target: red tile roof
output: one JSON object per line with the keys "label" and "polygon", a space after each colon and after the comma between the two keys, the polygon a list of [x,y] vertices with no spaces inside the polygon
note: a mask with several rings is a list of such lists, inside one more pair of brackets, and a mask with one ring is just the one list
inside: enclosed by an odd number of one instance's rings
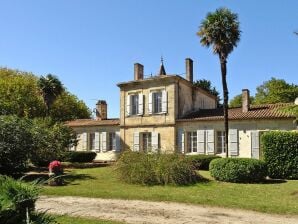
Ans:
{"label": "red tile roof", "polygon": [[[228,116],[229,120],[244,120],[267,119],[295,119],[295,116],[279,111],[279,109],[293,104],[270,104],[266,105],[251,105],[251,106],[248,112],[242,112],[242,107],[236,108],[229,108],[228,112]],[[179,121],[187,121],[200,120],[204,121],[215,120],[222,120],[224,119],[223,114],[223,108],[219,108],[215,109],[202,109],[198,111],[193,112],[178,120]]]}
{"label": "red tile roof", "polygon": [[120,120],[117,118],[113,118],[111,119],[102,120],[88,119],[79,119],[71,121],[66,122],[66,125],[71,127],[75,127],[92,126],[113,126],[118,125],[120,124]]}

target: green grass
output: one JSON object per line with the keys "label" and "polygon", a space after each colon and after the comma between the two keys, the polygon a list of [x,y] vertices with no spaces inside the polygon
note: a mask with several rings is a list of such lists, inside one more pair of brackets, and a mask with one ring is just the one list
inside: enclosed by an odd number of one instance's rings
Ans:
{"label": "green grass", "polygon": [[93,219],[89,218],[76,217],[64,216],[55,216],[55,220],[60,224],[94,224],[121,224],[121,222],[110,221],[100,220]]}
{"label": "green grass", "polygon": [[188,186],[144,186],[127,184],[119,181],[112,166],[103,168],[83,169],[74,170],[69,179],[70,183],[66,186],[58,187],[52,187],[46,186],[43,192],[44,195],[68,196],[76,196],[108,198],[129,199],[135,199],[155,201],[169,201],[208,205],[235,208],[239,208],[252,210],[269,213],[286,214],[298,214],[298,180],[292,180],[282,183],[278,181],[264,184],[242,184],[218,182],[213,180],[210,176],[208,171],[200,171],[200,174],[210,181],[207,181]]}

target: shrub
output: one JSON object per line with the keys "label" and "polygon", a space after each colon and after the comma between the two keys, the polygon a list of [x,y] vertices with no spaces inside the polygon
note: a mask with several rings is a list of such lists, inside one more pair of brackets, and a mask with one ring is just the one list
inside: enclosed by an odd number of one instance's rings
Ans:
{"label": "shrub", "polygon": [[15,175],[21,173],[26,169],[28,164],[27,162],[30,156],[32,149],[32,140],[30,130],[30,124],[29,120],[19,118],[15,116],[0,116],[0,174]]}
{"label": "shrub", "polygon": [[150,154],[139,152],[125,151],[121,156],[116,165],[116,169],[119,173],[120,179],[128,183],[140,184],[149,185],[165,185],[169,184],[180,185],[184,185],[194,183],[198,181],[199,177],[195,171],[191,161],[187,159],[182,155],[174,154],[166,154],[158,153]]}
{"label": "shrub", "polygon": [[24,224],[28,222],[26,222],[27,210],[31,224],[46,224],[55,223],[53,219],[49,216],[44,213],[40,213],[35,211],[35,203],[38,197],[39,191],[39,187],[35,184],[31,184],[27,183],[4,176],[0,176],[0,223],[11,224]]}
{"label": "shrub", "polygon": [[70,151],[66,153],[65,154],[64,161],[67,162],[73,162],[83,163],[92,162],[95,158],[97,154],[95,152],[87,151]]}
{"label": "shrub", "polygon": [[260,182],[264,180],[267,174],[266,164],[262,161],[256,159],[242,158],[222,158],[211,161],[210,166],[210,172],[211,176],[220,181],[231,182],[243,183],[256,182]]}
{"label": "shrub", "polygon": [[294,179],[298,179],[298,132],[280,131],[271,131],[263,134],[261,138],[262,145],[263,149],[264,159],[267,164],[268,170],[268,175],[273,178],[281,178]]}
{"label": "shrub", "polygon": [[194,167],[198,170],[209,170],[209,166],[210,162],[214,159],[221,158],[221,157],[213,155],[187,155],[187,158],[193,162]]}

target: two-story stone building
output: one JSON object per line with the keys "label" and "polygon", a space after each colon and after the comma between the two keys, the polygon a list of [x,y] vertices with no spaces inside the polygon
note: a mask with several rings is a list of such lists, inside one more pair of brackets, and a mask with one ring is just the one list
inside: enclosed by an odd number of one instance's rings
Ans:
{"label": "two-story stone building", "polygon": [[[186,58],[186,78],[176,75],[167,75],[163,63],[161,65],[159,75],[144,78],[144,66],[136,62],[134,66],[134,80],[117,84],[120,89],[120,119],[107,119],[107,105],[105,101],[98,101],[96,119],[78,120],[67,122],[78,134],[79,144],[71,150],[92,150],[98,152],[97,160],[115,160],[122,150],[128,150],[151,152],[159,150],[166,152],[177,152],[189,154],[212,154],[225,155],[224,138],[223,113],[222,108],[217,108],[217,100],[215,96],[204,90],[193,85],[193,60]],[[297,125],[293,123],[294,118],[277,110],[285,104],[250,106],[249,101],[249,90],[243,90],[243,107],[229,109],[229,150],[230,156],[234,156],[259,158],[260,154],[259,138],[262,131],[279,129],[290,130],[295,129]]]}

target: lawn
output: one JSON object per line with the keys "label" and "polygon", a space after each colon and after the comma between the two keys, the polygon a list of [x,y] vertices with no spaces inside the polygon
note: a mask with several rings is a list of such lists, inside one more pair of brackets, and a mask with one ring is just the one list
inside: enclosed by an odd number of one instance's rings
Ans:
{"label": "lawn", "polygon": [[263,184],[239,184],[219,182],[212,180],[208,171],[200,171],[200,174],[208,180],[194,185],[186,186],[145,186],[126,184],[119,181],[113,167],[101,167],[103,168],[81,169],[73,170],[68,179],[69,183],[65,186],[57,187],[52,187],[46,186],[41,194],[45,195],[97,197],[104,198],[131,199],[135,199],[155,201],[169,201],[217,206],[233,208],[239,208],[252,210],[269,213],[286,214],[298,214],[298,180],[292,180],[285,182],[273,181]]}
{"label": "lawn", "polygon": [[55,220],[60,224],[93,224],[121,224],[121,222],[109,221],[101,220],[97,220],[89,218],[74,217],[64,216],[55,216]]}

